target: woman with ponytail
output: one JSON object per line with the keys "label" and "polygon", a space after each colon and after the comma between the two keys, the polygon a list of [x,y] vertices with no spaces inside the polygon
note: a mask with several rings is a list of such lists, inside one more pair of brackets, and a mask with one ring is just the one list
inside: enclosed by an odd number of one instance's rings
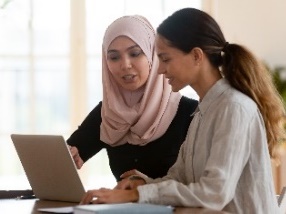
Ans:
{"label": "woman with ponytail", "polygon": [[[181,148],[177,161],[169,170],[167,175],[162,178],[152,179],[135,170],[128,171],[121,176],[125,179],[119,183],[114,191],[105,189],[89,191],[83,199],[83,203],[104,203],[134,201],[141,203],[153,203],[177,206],[196,207],[202,207],[226,211],[232,213],[279,213],[275,192],[271,166],[271,156],[275,158],[275,149],[279,142],[284,136],[282,121],[285,114],[283,103],[273,83],[269,73],[254,56],[251,52],[241,45],[230,43],[226,41],[220,28],[214,19],[205,12],[191,8],[186,8],[176,12],[163,21],[157,29],[156,42],[156,50],[160,60],[158,74],[164,74],[175,93],[186,86],[190,86],[196,91],[200,98],[198,107],[191,122],[187,137]],[[97,196],[96,200],[91,199]]]}

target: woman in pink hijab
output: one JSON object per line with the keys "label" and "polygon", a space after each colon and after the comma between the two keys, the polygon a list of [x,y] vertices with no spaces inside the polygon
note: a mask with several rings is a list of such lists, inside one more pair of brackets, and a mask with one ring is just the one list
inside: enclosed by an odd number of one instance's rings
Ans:
{"label": "woman in pink hijab", "polygon": [[157,71],[159,62],[154,50],[155,31],[145,17],[134,15],[136,16],[124,16],[114,21],[107,29],[103,40],[102,53],[102,71],[103,99],[89,114],[78,128],[66,142],[71,146],[71,151],[76,165],[80,169],[84,162],[103,149],[107,150],[111,169],[116,179],[120,181],[120,175],[128,170],[136,169],[153,178],[163,176],[176,160],[179,149],[185,139],[187,131],[198,102],[183,96],[179,93],[172,91],[167,79],[162,75],[158,75]]}

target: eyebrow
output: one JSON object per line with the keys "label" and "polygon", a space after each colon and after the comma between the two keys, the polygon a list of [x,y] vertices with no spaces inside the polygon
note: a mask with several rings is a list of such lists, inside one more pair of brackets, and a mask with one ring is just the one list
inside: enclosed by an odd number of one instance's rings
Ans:
{"label": "eyebrow", "polygon": [[[135,45],[129,47],[125,50],[131,50],[131,49],[139,47],[141,49],[139,45],[135,44]],[[111,49],[106,52],[109,53],[117,52],[119,51],[115,49]]]}

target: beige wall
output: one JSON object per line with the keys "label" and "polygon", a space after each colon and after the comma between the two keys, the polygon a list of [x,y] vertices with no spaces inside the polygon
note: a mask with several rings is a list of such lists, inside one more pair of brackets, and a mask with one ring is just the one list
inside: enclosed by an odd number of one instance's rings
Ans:
{"label": "beige wall", "polygon": [[268,0],[203,0],[203,9],[211,14],[219,23],[223,31],[227,41],[243,44],[249,48],[261,59],[273,66],[281,65],[286,66],[286,12],[286,0],[276,0],[272,1]]}

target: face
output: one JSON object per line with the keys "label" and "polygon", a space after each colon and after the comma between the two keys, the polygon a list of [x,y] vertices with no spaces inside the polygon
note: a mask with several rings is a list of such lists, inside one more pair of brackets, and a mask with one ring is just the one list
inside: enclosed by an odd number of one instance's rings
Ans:
{"label": "face", "polygon": [[176,92],[188,85],[191,85],[194,78],[196,76],[197,70],[195,67],[195,63],[194,58],[192,51],[187,54],[183,52],[176,48],[169,46],[164,38],[158,35],[156,37],[156,49],[160,62],[158,73],[160,74],[164,74],[165,78],[169,79],[169,83],[172,87],[172,91]]}
{"label": "face", "polygon": [[107,51],[107,65],[112,75],[117,83],[124,89],[133,91],[138,89],[144,85],[147,81],[149,74],[150,70],[148,61],[146,56],[140,47],[134,42],[129,38],[124,36],[120,36],[113,40],[110,45]]}

